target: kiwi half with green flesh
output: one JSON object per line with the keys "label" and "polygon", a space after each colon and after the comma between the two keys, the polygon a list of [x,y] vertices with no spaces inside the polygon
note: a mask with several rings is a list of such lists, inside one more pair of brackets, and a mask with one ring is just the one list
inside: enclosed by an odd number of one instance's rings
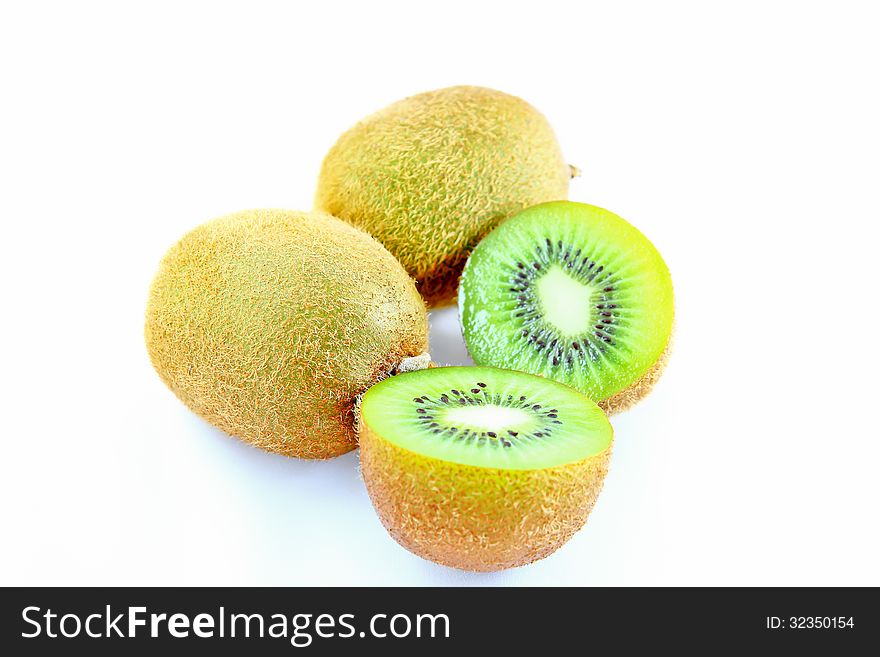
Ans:
{"label": "kiwi half with green flesh", "polygon": [[660,254],[643,234],[625,220],[602,208],[574,202],[553,202],[532,207],[503,223],[477,246],[465,267],[459,292],[459,308],[463,332],[469,352],[476,363],[519,370],[548,377],[579,389],[610,413],[628,408],[646,394],[657,380],[667,359],[673,323],[673,290],[669,272]]}
{"label": "kiwi half with green flesh", "polygon": [[418,282],[418,289],[431,307],[453,303],[461,270],[471,249],[500,221],[536,203],[567,198],[569,181],[574,172],[565,162],[553,130],[543,115],[522,99],[492,89],[470,86],[456,86],[411,96],[369,116],[341,136],[328,153],[321,168],[315,202],[316,207],[368,231],[390,250]]}
{"label": "kiwi half with green flesh", "polygon": [[329,215],[280,210],[255,210],[229,215],[201,225],[182,238],[164,257],[151,287],[146,313],[145,337],[150,359],[161,378],[190,409],[227,433],[271,451],[302,458],[329,458],[356,448],[354,404],[356,397],[391,371],[412,366],[427,347],[427,312],[414,284],[393,256],[369,235]]}
{"label": "kiwi half with green flesh", "polygon": [[475,571],[491,571],[523,565],[550,555],[584,525],[601,489],[608,468],[613,434],[610,424],[598,406],[576,390],[556,382],[519,372],[483,367],[440,367],[402,374],[383,381],[368,390],[361,400],[359,418],[361,468],[368,492],[382,522],[394,539],[413,553],[446,566]]}

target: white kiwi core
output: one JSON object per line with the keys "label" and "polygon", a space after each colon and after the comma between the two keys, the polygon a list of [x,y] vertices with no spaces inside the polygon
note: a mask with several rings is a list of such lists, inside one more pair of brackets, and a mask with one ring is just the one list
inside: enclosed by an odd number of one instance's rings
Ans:
{"label": "white kiwi core", "polygon": [[495,430],[499,427],[514,429],[534,425],[533,416],[520,408],[507,407],[491,405],[475,406],[467,406],[451,407],[444,414],[444,418],[453,425],[466,427],[481,431]]}
{"label": "white kiwi core", "polygon": [[592,323],[594,305],[592,298],[595,291],[592,287],[581,282],[569,275],[561,267],[553,266],[534,283],[544,320],[555,327],[560,334],[571,337],[578,336],[588,331]]}

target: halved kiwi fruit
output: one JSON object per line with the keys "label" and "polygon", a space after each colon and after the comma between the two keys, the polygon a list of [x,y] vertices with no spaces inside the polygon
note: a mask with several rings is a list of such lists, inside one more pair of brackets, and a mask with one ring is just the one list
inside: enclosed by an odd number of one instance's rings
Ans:
{"label": "halved kiwi fruit", "polygon": [[643,234],[619,216],[601,208],[574,202],[550,202],[527,209],[502,224],[477,246],[465,267],[459,291],[459,307],[464,337],[474,362],[524,371],[561,381],[585,393],[609,413],[625,409],[647,393],[659,377],[667,358],[673,323],[673,290],[669,272],[660,254]]}
{"label": "halved kiwi fruit", "polygon": [[598,406],[576,390],[556,382],[519,372],[483,367],[442,367],[401,374],[378,383],[364,394],[359,411],[360,455],[363,477],[381,521],[396,541],[418,555],[447,566],[476,571],[490,571],[523,565],[551,554],[583,526],[598,496],[608,468],[613,432],[608,420]]}

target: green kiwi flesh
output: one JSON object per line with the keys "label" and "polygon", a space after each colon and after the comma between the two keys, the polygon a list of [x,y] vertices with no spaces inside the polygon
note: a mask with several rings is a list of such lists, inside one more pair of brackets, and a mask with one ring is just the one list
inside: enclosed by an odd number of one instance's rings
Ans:
{"label": "green kiwi flesh", "polygon": [[460,367],[432,368],[388,378],[367,391],[361,404],[361,421],[382,437],[400,447],[429,458],[470,466],[510,469],[532,469],[553,467],[583,460],[607,448],[611,439],[610,426],[601,410],[583,395],[570,387],[527,374],[494,368]]}
{"label": "green kiwi flesh", "polygon": [[672,282],[665,262],[649,240],[631,224],[605,209],[568,201],[536,205],[509,219],[481,241],[468,260],[461,280],[459,306],[464,338],[475,363],[524,371],[554,379],[578,389],[597,402],[634,397],[631,389],[656,378],[658,368],[664,364],[672,330],[674,309]]}

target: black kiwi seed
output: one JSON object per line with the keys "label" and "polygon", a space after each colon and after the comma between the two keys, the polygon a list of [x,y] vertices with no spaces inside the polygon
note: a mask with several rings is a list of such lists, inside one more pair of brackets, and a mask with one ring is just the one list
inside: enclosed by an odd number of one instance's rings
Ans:
{"label": "black kiwi seed", "polygon": [[487,384],[480,382],[479,383],[478,381],[477,386],[481,388],[486,388],[487,386]]}

